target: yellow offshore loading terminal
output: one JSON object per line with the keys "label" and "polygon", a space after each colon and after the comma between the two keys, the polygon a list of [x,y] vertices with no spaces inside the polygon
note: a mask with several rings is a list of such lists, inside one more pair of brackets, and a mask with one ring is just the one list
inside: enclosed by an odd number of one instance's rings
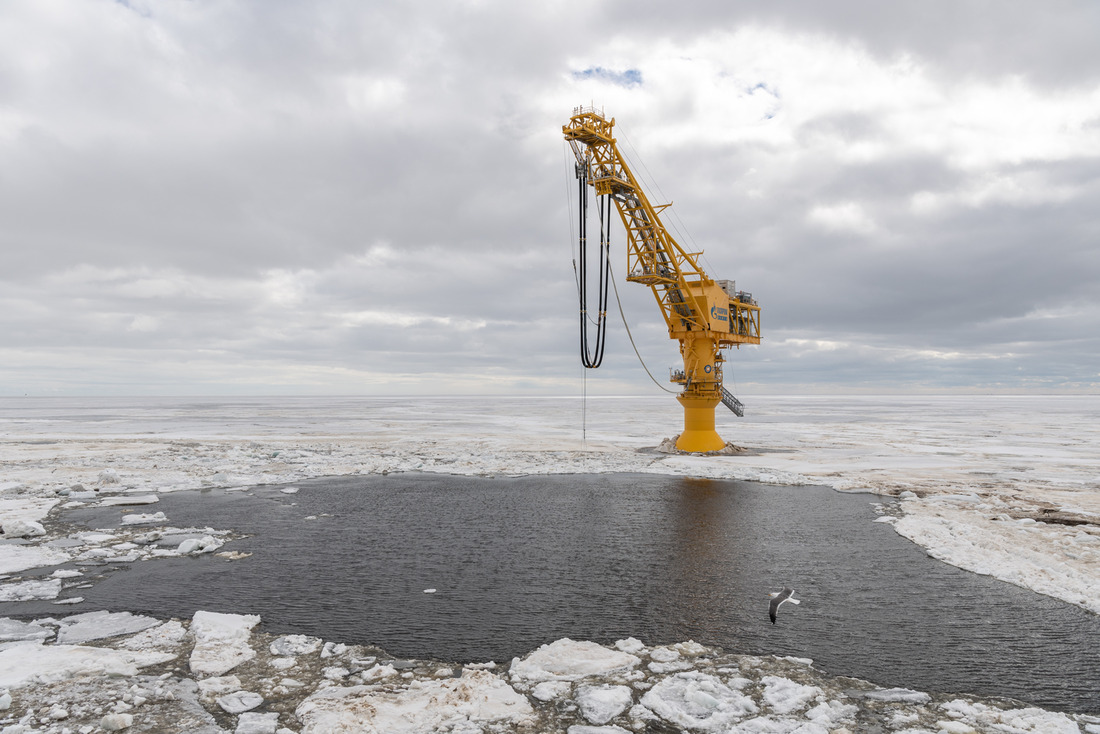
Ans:
{"label": "yellow offshore loading terminal", "polygon": [[676,242],[663,225],[658,214],[671,204],[652,205],[624,160],[613,136],[614,119],[608,119],[594,108],[577,107],[562,132],[575,154],[580,193],[581,291],[581,329],[582,357],[585,367],[597,367],[602,359],[603,343],[602,328],[597,333],[596,355],[589,355],[586,324],[584,257],[587,185],[595,189],[601,222],[600,327],[604,324],[606,309],[606,285],[611,272],[603,263],[608,248],[603,222],[610,230],[610,207],[604,202],[613,200],[627,234],[627,280],[649,286],[665,319],[670,337],[679,341],[684,368],[672,372],[671,381],[684,386],[677,398],[684,408],[684,428],[675,445],[678,449],[690,452],[718,451],[727,445],[715,430],[715,408],[722,402],[740,417],[744,407],[722,384],[723,347],[760,343],[760,309],[749,293],[735,290],[732,281],[711,279],[696,262],[703,252],[688,253]]}

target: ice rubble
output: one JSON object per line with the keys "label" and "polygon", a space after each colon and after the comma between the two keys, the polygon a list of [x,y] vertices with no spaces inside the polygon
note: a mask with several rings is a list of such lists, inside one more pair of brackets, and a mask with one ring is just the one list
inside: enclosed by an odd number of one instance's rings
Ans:
{"label": "ice rubble", "polygon": [[[803,659],[731,655],[691,642],[652,648],[635,639],[621,640],[612,648],[585,641],[558,639],[505,666],[394,659],[374,647],[337,644],[299,635],[275,636],[257,630],[256,616],[199,612],[190,620],[161,621],[99,612],[84,615],[80,625],[100,627],[95,646],[65,644],[58,636],[66,627],[61,620],[43,619],[26,625],[0,619],[0,630],[13,640],[0,654],[0,731],[51,734],[101,731],[278,734],[468,732],[601,734],[676,729],[687,732],[781,732],[815,734],[876,730],[886,732],[1079,732],[1100,724],[1100,719],[976,699],[881,688],[860,680],[824,675]],[[690,669],[666,673],[652,672],[653,663],[668,662],[670,650]],[[210,650],[212,640],[227,640],[236,651],[227,657]],[[295,677],[285,674],[288,658]],[[134,633],[134,626],[153,625]]]}

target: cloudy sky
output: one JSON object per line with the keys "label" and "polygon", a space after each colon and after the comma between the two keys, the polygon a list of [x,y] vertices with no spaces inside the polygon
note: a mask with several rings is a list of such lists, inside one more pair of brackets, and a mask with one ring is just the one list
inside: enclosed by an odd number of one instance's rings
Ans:
{"label": "cloudy sky", "polygon": [[[5,0],[0,5],[0,395],[163,394],[576,394],[581,385],[570,212],[572,172],[560,131],[577,104],[604,108],[655,202],[674,202],[665,221],[687,249],[703,249],[707,272],[752,292],[762,306],[764,343],[732,353],[726,377],[742,394],[817,391],[1094,391],[1100,383],[1100,3],[1083,1],[819,2],[482,1],[366,2],[362,0]],[[619,292],[639,350],[658,377],[679,360],[647,287],[620,281]],[[591,393],[654,394],[616,314],[603,368],[587,376]],[[614,265],[621,277],[625,266],[622,232],[613,233]]]}

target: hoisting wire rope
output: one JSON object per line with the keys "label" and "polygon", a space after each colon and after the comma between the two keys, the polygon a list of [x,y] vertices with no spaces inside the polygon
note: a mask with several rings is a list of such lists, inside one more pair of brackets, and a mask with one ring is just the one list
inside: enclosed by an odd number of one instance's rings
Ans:
{"label": "hoisting wire rope", "polygon": [[573,227],[574,222],[572,192],[569,174],[570,170],[568,157],[569,153],[568,146],[564,140],[562,144],[563,152],[563,165],[565,177],[565,194],[568,212],[569,234],[573,267],[576,286],[579,292],[579,279],[576,262],[576,242],[575,233]]}
{"label": "hoisting wire rope", "polygon": [[[631,162],[634,169],[639,171],[640,177],[644,178],[645,187],[658,193],[662,201],[669,201],[637,152],[623,126],[619,123],[619,133],[623,140],[624,144],[623,156]],[[690,242],[691,247],[696,253],[702,250],[675,209],[669,206],[668,210],[670,217],[669,222],[678,237],[685,243]],[[705,254],[701,254],[701,258],[706,266],[714,272],[714,268]],[[627,156],[627,148],[632,155]]]}
{"label": "hoisting wire rope", "polygon": [[[568,212],[569,234],[575,283],[578,293],[580,292],[580,283],[577,262],[577,252],[576,247],[577,241],[573,227],[574,220],[572,195],[569,177],[569,151],[568,146],[564,140],[562,144],[563,154],[563,170],[565,174],[565,194]],[[581,396],[582,420],[582,444],[587,448],[586,437],[586,413],[587,391],[587,368],[582,365],[582,392]]]}
{"label": "hoisting wire rope", "polygon": [[643,368],[652,381],[661,389],[672,394],[677,394],[676,390],[669,389],[655,378],[645,363],[635,343],[627,321],[625,315],[617,289],[617,285],[614,280],[614,276],[609,263],[609,269],[612,285],[614,289],[620,315],[628,337],[638,359]]}
{"label": "hoisting wire rope", "polygon": [[[608,272],[615,294],[619,312],[625,329],[634,351],[641,365],[649,377],[657,387],[672,394],[677,394],[676,390],[670,389],[655,378],[644,361],[636,345],[629,327],[617,288],[610,262],[608,262]],[[637,153],[620,124],[620,131],[626,144],[634,154],[633,158],[638,161],[640,168],[648,179],[647,186],[651,188],[655,188],[662,197],[664,196]],[[625,156],[625,151],[621,153]]]}

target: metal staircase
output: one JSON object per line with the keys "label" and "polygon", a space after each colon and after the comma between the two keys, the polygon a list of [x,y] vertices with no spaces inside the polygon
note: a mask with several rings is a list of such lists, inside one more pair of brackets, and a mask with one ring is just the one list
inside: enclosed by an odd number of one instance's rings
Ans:
{"label": "metal staircase", "polygon": [[742,403],[724,387],[721,387],[722,393],[722,403],[736,415],[739,417],[743,417],[744,413],[744,407]]}

